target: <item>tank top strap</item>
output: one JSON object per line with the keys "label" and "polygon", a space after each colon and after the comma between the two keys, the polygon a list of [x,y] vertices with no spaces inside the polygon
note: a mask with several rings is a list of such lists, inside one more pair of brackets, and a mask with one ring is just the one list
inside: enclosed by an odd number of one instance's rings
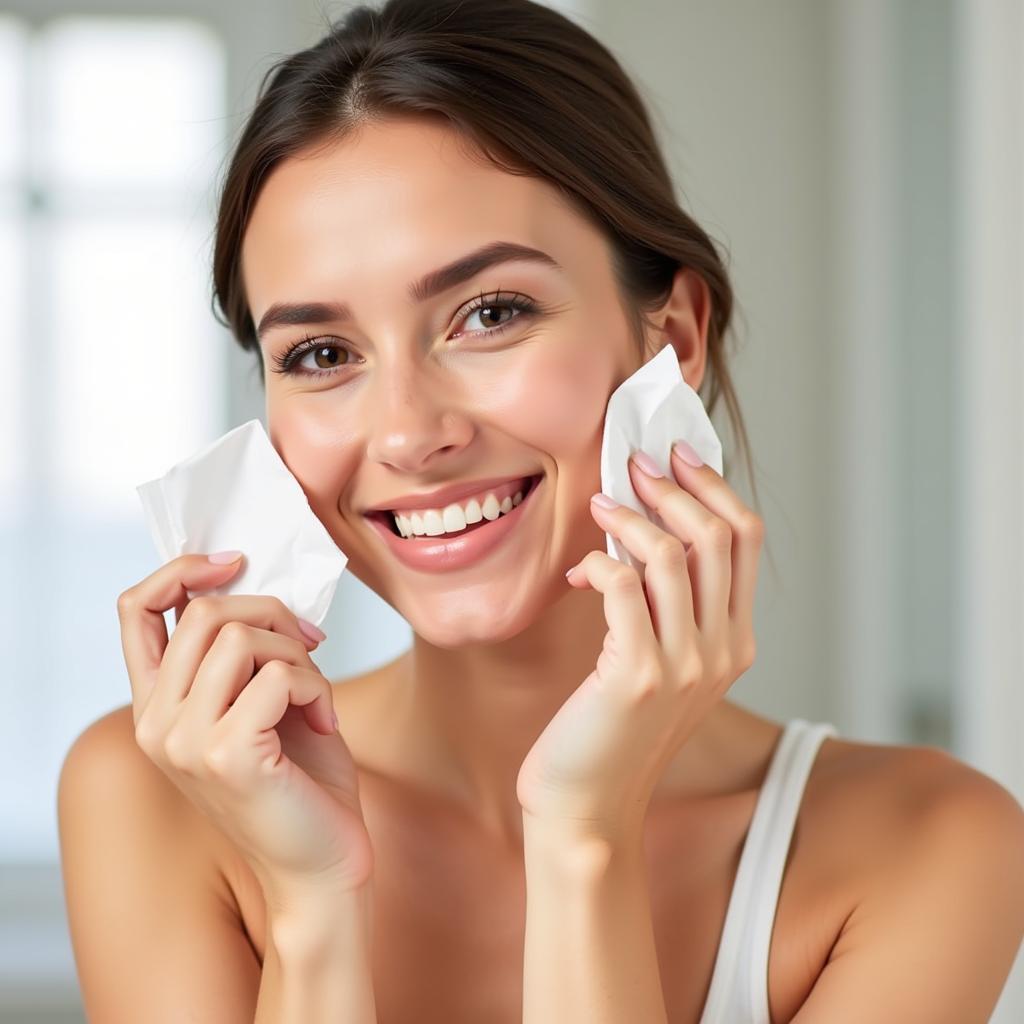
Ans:
{"label": "tank top strap", "polygon": [[700,1024],[770,1024],[768,996],[768,960],[770,941],[784,869],[802,796],[819,747],[826,737],[838,735],[835,727],[829,723],[813,723],[797,717],[788,722],[778,740],[755,806],[730,898],[709,991]]}

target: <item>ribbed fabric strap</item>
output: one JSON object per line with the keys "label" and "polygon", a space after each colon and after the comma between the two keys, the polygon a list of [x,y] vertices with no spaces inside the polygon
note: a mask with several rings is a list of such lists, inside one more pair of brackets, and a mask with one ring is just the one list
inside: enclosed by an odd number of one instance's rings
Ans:
{"label": "ribbed fabric strap", "polygon": [[700,1024],[770,1024],[768,997],[768,959],[770,942],[783,873],[803,792],[819,747],[826,737],[838,735],[831,723],[813,723],[797,718],[788,722],[777,743],[756,804],[742,852],[726,916],[709,992]]}

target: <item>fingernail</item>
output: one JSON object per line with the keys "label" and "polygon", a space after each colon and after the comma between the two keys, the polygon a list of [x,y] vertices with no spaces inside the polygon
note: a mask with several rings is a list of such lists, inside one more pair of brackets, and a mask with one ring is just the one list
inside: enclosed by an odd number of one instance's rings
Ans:
{"label": "fingernail", "polygon": [[690,444],[683,440],[677,440],[673,446],[673,451],[686,463],[694,467],[699,467],[704,465],[703,461]]}
{"label": "fingernail", "polygon": [[335,730],[337,730],[339,722],[338,716],[337,716],[336,712],[332,711],[332,723]]}
{"label": "fingernail", "polygon": [[601,507],[607,509],[613,509],[619,507],[619,503],[618,503],[608,496],[600,492],[598,492],[592,496],[591,501]]}
{"label": "fingernail", "polygon": [[297,620],[300,630],[313,641],[320,642],[326,638],[326,634],[313,624],[297,616]]}
{"label": "fingernail", "polygon": [[233,563],[241,557],[242,552],[235,550],[229,550],[208,555],[208,560],[212,563],[221,565]]}
{"label": "fingernail", "polygon": [[664,475],[660,470],[658,466],[649,455],[641,451],[633,452],[632,458],[635,464],[647,475],[654,478],[664,478]]}
{"label": "fingernail", "polygon": [[568,580],[572,573],[578,568],[578,564],[571,567],[566,571],[565,576]]}

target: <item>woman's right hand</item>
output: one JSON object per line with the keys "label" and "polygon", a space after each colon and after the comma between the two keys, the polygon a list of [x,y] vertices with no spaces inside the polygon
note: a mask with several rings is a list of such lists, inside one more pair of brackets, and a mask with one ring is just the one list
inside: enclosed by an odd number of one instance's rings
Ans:
{"label": "woman's right hand", "polygon": [[[346,744],[334,725],[331,686],[308,655],[318,644],[301,631],[297,617],[277,597],[203,594],[190,600],[187,593],[223,585],[237,570],[242,560],[219,566],[200,554],[179,555],[121,594],[117,604],[124,656],[131,683],[136,742],[186,797],[237,845],[272,903],[358,888],[372,873],[373,853],[360,805],[356,767]],[[178,625],[169,640],[163,613],[174,607]]]}

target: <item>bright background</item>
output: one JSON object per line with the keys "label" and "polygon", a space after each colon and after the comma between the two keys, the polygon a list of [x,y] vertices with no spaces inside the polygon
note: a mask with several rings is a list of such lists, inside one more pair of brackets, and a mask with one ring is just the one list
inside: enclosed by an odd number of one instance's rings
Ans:
{"label": "bright background", "polygon": [[[1024,6],[1013,0],[580,0],[558,5],[611,47],[642,87],[675,173],[680,197],[728,251],[738,304],[735,376],[756,459],[758,487],[778,575],[763,566],[756,609],[757,661],[730,696],[768,716],[832,721],[849,739],[942,746],[1024,797],[1022,592],[1024,573],[1024,364]],[[275,58],[315,42],[345,3],[176,0],[8,0],[0,16],[0,684],[0,1019],[30,1022],[81,1021],[57,857],[56,780],[69,744],[92,720],[130,700],[116,613],[116,596],[159,564],[134,488],[264,408],[255,362],[232,343],[210,312],[209,264],[216,182],[265,69]],[[317,664],[333,679],[382,663],[407,646],[408,627],[347,573],[327,621]],[[1024,980],[1019,959],[993,1022],[1024,1021]],[[749,501],[742,472],[732,481]],[[730,446],[724,414],[715,421]]]}

